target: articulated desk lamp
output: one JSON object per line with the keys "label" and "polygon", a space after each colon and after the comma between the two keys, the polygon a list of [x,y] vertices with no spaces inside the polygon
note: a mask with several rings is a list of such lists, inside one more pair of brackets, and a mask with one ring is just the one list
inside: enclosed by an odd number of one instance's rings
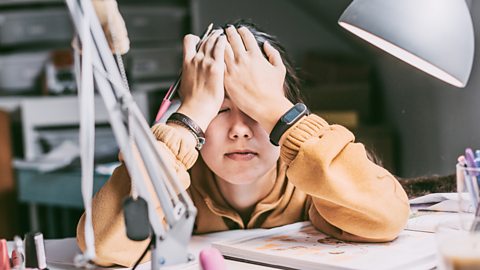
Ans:
{"label": "articulated desk lamp", "polygon": [[[133,99],[128,87],[119,55],[115,60],[91,0],[66,0],[81,46],[81,55],[77,44],[75,57],[77,84],[79,90],[80,108],[80,134],[82,170],[82,193],[85,209],[85,252],[75,258],[76,267],[94,267],[90,262],[95,258],[94,236],[92,222],[93,164],[94,124],[94,83],[107,108],[110,123],[132,181],[132,195],[125,210],[127,234],[131,239],[143,240],[151,236],[152,269],[157,270],[162,266],[187,262],[193,258],[186,250],[190,239],[197,210],[192,201],[180,183],[173,168],[168,166],[157,150],[158,145],[148,124]],[[156,210],[155,201],[160,201],[164,216],[160,216]],[[117,9],[116,1],[108,0],[113,5],[108,8]],[[153,186],[153,192],[149,191],[148,186]],[[107,6],[103,12],[110,13]],[[111,37],[115,39],[114,32]],[[98,1],[104,3],[108,1]]]}
{"label": "articulated desk lamp", "polygon": [[423,71],[439,79],[457,87],[465,87],[469,78],[472,66],[474,54],[474,34],[472,21],[468,6],[464,0],[354,0],[340,17],[339,24],[350,32]]}
{"label": "articulated desk lamp", "polygon": [[[78,266],[88,266],[89,261],[95,258],[95,251],[91,212],[91,204],[93,177],[93,162],[94,114],[93,109],[94,81],[109,113],[110,122],[132,180],[132,190],[147,202],[148,218],[146,228],[152,228],[152,269],[156,270],[165,265],[187,262],[192,258],[187,252],[187,247],[191,234],[196,213],[196,209],[176,177],[173,169],[168,167],[156,150],[156,141],[140,111],[134,102],[127,85],[119,56],[116,62],[111,52],[103,31],[90,0],[66,0],[70,12],[82,46],[82,55],[76,54],[77,73],[81,112],[82,176],[82,193],[86,210],[85,235],[86,252],[77,258]],[[463,0],[354,0],[341,16],[339,24],[353,33],[408,63],[439,79],[458,87],[464,87],[468,80],[472,66],[474,49],[474,38],[473,27],[468,7]],[[165,218],[158,215],[150,193],[147,187],[147,182],[151,183],[162,208]],[[133,201],[137,199],[135,194]]]}

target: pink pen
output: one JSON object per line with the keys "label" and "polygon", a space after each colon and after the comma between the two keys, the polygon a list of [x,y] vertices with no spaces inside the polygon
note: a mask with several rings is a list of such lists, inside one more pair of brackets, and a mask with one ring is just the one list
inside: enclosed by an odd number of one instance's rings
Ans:
{"label": "pink pen", "polygon": [[7,245],[7,241],[4,239],[0,239],[0,270],[10,270],[10,259],[8,253]]}
{"label": "pink pen", "polygon": [[225,261],[223,257],[220,252],[216,249],[212,247],[208,248],[206,248],[201,251],[199,257],[201,268],[203,270],[225,270],[226,268]]}
{"label": "pink pen", "polygon": [[[171,101],[179,86],[181,79],[182,74],[180,71],[180,74],[175,83],[171,86],[163,99],[158,112],[157,113],[155,120],[155,124],[159,122],[159,121],[171,105]],[[199,42],[198,43],[196,47],[197,52],[198,51],[201,45],[208,37],[211,34],[213,26],[213,22],[208,27],[206,31]]]}
{"label": "pink pen", "polygon": [[179,83],[180,83],[181,73],[180,73],[179,77],[173,85],[171,86],[170,87],[163,100],[160,107],[155,119],[155,123],[157,123],[165,113],[170,106],[171,104],[171,100],[178,87]]}

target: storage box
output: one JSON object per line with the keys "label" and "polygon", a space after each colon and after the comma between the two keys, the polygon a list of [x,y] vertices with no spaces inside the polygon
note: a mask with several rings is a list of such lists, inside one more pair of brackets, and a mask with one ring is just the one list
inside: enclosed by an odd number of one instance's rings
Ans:
{"label": "storage box", "polygon": [[126,5],[119,5],[119,9],[125,21],[131,43],[139,42],[166,41],[182,41],[187,26],[186,21],[186,8],[178,6],[160,5],[132,6]]}
{"label": "storage box", "polygon": [[0,46],[9,46],[29,44],[47,43],[58,42],[68,44],[73,36],[73,30],[70,18],[66,8],[54,8],[30,10],[24,10],[4,11],[0,12]]}
{"label": "storage box", "polygon": [[142,49],[136,48],[132,49],[127,55],[127,60],[126,62],[128,71],[131,79],[136,81],[141,80],[146,80],[160,78],[170,78],[178,76],[182,65],[182,49],[181,44],[173,45],[174,46],[155,48],[146,48]]}
{"label": "storage box", "polygon": [[5,55],[0,55],[0,91],[9,94],[16,94],[21,92],[30,91],[33,89],[37,80],[41,74],[43,68],[49,57],[49,52],[27,52],[25,53],[21,53]]}

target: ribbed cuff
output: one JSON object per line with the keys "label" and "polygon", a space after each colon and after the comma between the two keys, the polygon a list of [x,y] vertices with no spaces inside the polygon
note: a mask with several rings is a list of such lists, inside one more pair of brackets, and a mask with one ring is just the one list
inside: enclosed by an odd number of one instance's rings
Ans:
{"label": "ribbed cuff", "polygon": [[297,125],[289,129],[287,136],[282,145],[280,154],[283,161],[289,164],[296,156],[302,144],[309,139],[313,137],[320,137],[329,128],[329,124],[323,119],[315,114],[312,114],[302,119]]}
{"label": "ribbed cuff", "polygon": [[[174,128],[162,123],[154,125],[151,129],[153,133],[157,140],[163,142],[171,151],[178,161],[184,165],[187,170],[193,166],[196,161],[198,157],[198,151],[196,151],[195,146],[190,138],[186,138],[184,134],[179,132]],[[188,132],[188,136],[191,136]]]}

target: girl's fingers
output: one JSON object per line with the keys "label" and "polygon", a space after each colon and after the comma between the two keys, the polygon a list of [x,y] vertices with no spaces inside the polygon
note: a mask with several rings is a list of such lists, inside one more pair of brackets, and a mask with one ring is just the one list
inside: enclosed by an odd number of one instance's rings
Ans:
{"label": "girl's fingers", "polygon": [[218,37],[217,41],[213,50],[213,59],[214,57],[215,61],[218,61],[222,63],[224,62],[224,58],[226,45],[227,43],[226,38],[223,34],[222,36]]}
{"label": "girl's fingers", "polygon": [[199,37],[191,34],[189,34],[185,36],[183,42],[183,57],[184,61],[188,61],[192,60],[196,53],[196,46],[200,39]]}
{"label": "girl's fingers", "polygon": [[245,48],[248,52],[252,52],[254,53],[261,54],[261,51],[256,39],[255,38],[252,32],[246,27],[243,26],[238,29],[238,33],[239,33],[243,41]]}
{"label": "girl's fingers", "polygon": [[237,30],[234,26],[230,26],[226,28],[226,30],[227,38],[231,46],[233,51],[236,58],[241,58],[246,52],[242,39]]}
{"label": "girl's fingers", "polygon": [[198,45],[199,47],[197,49],[197,53],[201,53],[203,55],[205,50],[205,46],[208,40],[212,35],[214,32],[215,31],[211,31],[207,36],[206,38],[200,40],[200,43]]}
{"label": "girl's fingers", "polygon": [[203,52],[205,56],[209,56],[213,57],[212,51],[218,38],[222,32],[223,31],[218,30],[214,30],[211,35],[210,35],[202,46],[204,46],[199,50]]}
{"label": "girl's fingers", "polygon": [[264,43],[264,49],[265,53],[267,56],[269,61],[272,65],[277,67],[282,66],[284,66],[283,63],[280,53],[267,41],[265,42]]}
{"label": "girl's fingers", "polygon": [[226,65],[228,69],[228,66],[235,64],[235,58],[233,50],[231,46],[228,42],[226,42],[225,47],[225,53],[224,60],[226,64]]}

